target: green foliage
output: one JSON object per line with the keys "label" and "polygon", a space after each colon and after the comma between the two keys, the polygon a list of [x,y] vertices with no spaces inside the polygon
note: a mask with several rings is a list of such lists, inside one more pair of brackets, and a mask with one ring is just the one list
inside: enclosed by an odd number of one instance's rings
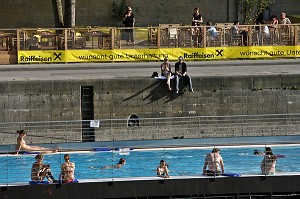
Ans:
{"label": "green foliage", "polygon": [[242,23],[245,24],[254,24],[255,21],[259,14],[263,13],[263,11],[273,2],[269,0],[239,0],[239,9],[242,19]]}
{"label": "green foliage", "polygon": [[112,6],[112,15],[113,19],[117,21],[118,22],[122,20],[123,18],[123,16],[128,6],[127,7],[127,2],[126,0],[122,0],[119,6],[115,1],[113,1]]}

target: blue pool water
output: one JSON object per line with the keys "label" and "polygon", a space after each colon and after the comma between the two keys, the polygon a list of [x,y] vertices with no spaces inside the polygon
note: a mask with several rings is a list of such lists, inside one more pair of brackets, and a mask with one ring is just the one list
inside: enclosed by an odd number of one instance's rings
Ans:
{"label": "blue pool water", "polygon": [[[138,177],[157,176],[155,171],[161,159],[165,159],[169,166],[170,176],[194,176],[201,175],[205,157],[206,154],[210,152],[213,148],[181,149],[139,150],[133,150],[128,153],[122,154],[118,152],[98,152],[76,153],[70,153],[72,162],[75,162],[76,166],[75,175],[77,179],[96,179],[111,178],[134,177]],[[230,172],[242,174],[260,174],[260,164],[263,158],[262,156],[255,156],[252,152],[256,149],[263,151],[264,147],[256,147],[224,148],[220,147],[225,166],[225,172]],[[26,182],[30,181],[30,173],[32,164],[35,160],[35,155],[20,155],[16,156],[8,155],[9,156],[1,155],[0,158],[0,183]],[[284,155],[286,157],[278,159],[276,167],[276,173],[285,172],[300,172],[300,146],[272,146],[274,154]],[[52,172],[55,178],[58,178],[60,171],[60,166],[63,162],[63,155],[66,153],[46,154],[43,162],[51,165]],[[121,157],[125,157],[128,163],[119,169],[104,169],[100,167],[116,164]]]}

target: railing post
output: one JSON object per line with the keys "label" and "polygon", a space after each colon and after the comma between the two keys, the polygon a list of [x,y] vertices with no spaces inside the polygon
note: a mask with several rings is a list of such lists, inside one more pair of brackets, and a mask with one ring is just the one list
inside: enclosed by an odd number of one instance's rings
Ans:
{"label": "railing post", "polygon": [[[206,27],[204,25],[203,27],[203,47],[205,48],[207,45],[207,39],[206,35],[207,35],[206,31]],[[202,28],[201,27],[201,29],[202,29]],[[200,33],[201,35],[201,32]],[[200,40],[200,42],[201,42],[201,41]]]}
{"label": "railing post", "polygon": [[160,48],[161,40],[161,29],[162,28],[158,27],[157,36],[157,48]]}
{"label": "railing post", "polygon": [[[15,50],[19,51],[20,49],[20,32],[21,32],[19,28],[17,31],[17,49]],[[24,37],[24,39],[25,39],[25,38]]]}
{"label": "railing post", "polygon": [[248,42],[248,46],[252,46],[252,26],[248,26],[248,39],[247,37]]}
{"label": "railing post", "polygon": [[298,40],[298,30],[299,32],[298,26],[294,25],[294,29],[293,27],[294,31],[294,45],[297,46]]}
{"label": "railing post", "polygon": [[68,30],[66,29],[64,29],[64,48],[66,51],[68,47],[67,42],[68,36],[67,33],[68,35]]}
{"label": "railing post", "polygon": [[115,48],[114,43],[115,45],[115,28],[111,28],[110,30],[111,40],[110,49],[114,49]]}

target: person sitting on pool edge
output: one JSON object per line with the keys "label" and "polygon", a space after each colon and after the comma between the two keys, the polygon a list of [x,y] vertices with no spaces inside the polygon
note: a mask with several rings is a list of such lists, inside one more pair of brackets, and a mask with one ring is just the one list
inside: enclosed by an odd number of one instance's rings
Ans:
{"label": "person sitting on pool edge", "polygon": [[[211,153],[207,154],[205,159],[205,163],[203,169],[203,175],[212,176],[217,176],[224,172],[224,165],[222,157],[220,154],[220,149],[216,148],[214,148]],[[220,171],[220,166],[221,167],[221,173]],[[208,170],[205,168],[208,167]]]}
{"label": "person sitting on pool edge", "polygon": [[43,181],[45,177],[47,178],[49,182],[57,183],[57,180],[55,180],[52,174],[50,169],[50,165],[49,164],[47,165],[43,163],[43,158],[45,157],[41,154],[39,154],[35,156],[36,162],[33,163],[31,171],[31,180],[34,181],[39,182]]}
{"label": "person sitting on pool edge", "polygon": [[61,173],[59,177],[59,180],[62,180],[63,183],[67,183],[74,182],[75,178],[74,175],[75,167],[75,163],[71,162],[70,161],[70,156],[69,154],[65,154],[64,157],[65,161],[61,166]]}
{"label": "person sitting on pool edge", "polygon": [[277,158],[273,153],[271,147],[266,147],[265,150],[265,155],[261,163],[261,168],[260,166],[263,175],[274,174],[275,174],[275,168],[277,160]]}
{"label": "person sitting on pool edge", "polygon": [[165,178],[170,178],[169,174],[168,165],[165,160],[161,160],[160,163],[160,164],[157,168],[157,176]]}
{"label": "person sitting on pool edge", "polygon": [[31,146],[27,145],[25,141],[25,136],[26,138],[27,132],[24,130],[18,130],[17,132],[19,135],[17,139],[16,151],[15,155],[19,154],[20,150],[31,151],[33,151],[45,153],[54,153],[58,151],[58,149],[52,149],[46,148],[39,146]]}

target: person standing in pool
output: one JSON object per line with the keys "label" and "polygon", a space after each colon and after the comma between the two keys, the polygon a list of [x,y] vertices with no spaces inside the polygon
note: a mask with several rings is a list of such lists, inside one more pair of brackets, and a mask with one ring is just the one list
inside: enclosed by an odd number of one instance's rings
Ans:
{"label": "person standing in pool", "polygon": [[157,168],[157,176],[165,178],[170,178],[169,174],[168,165],[167,165],[165,160],[161,160],[160,163],[160,164]]}
{"label": "person standing in pool", "polygon": [[55,183],[58,181],[56,180],[55,180],[52,174],[50,169],[50,165],[49,164],[47,165],[43,163],[44,156],[41,154],[39,154],[35,156],[36,162],[33,163],[31,171],[31,180],[34,181],[38,182],[39,181],[43,181],[45,177],[49,180],[48,181]]}
{"label": "person standing in pool", "polygon": [[271,147],[266,147],[265,150],[265,155],[261,163],[261,168],[260,166],[262,173],[262,174],[266,175],[271,174],[275,174],[275,168],[277,160],[277,158],[273,153]]}
{"label": "person standing in pool", "polygon": [[[216,148],[214,148],[211,153],[207,154],[205,159],[205,163],[203,169],[203,175],[212,176],[217,176],[224,172],[224,165],[222,157],[220,154],[220,149]],[[221,170],[220,172],[220,168],[221,166]],[[208,166],[208,170],[207,168]]]}
{"label": "person standing in pool", "polygon": [[71,162],[70,160],[70,156],[69,154],[65,154],[64,157],[65,161],[61,166],[61,173],[59,177],[59,180],[62,180],[63,183],[68,183],[73,182],[75,178],[74,175],[75,167],[75,163]]}
{"label": "person standing in pool", "polygon": [[31,151],[35,151],[45,153],[54,153],[58,151],[58,149],[52,149],[46,148],[39,146],[31,146],[27,145],[25,141],[25,136],[26,138],[27,132],[24,130],[18,130],[17,132],[19,135],[17,139],[16,152],[17,155],[20,151],[20,150]]}

